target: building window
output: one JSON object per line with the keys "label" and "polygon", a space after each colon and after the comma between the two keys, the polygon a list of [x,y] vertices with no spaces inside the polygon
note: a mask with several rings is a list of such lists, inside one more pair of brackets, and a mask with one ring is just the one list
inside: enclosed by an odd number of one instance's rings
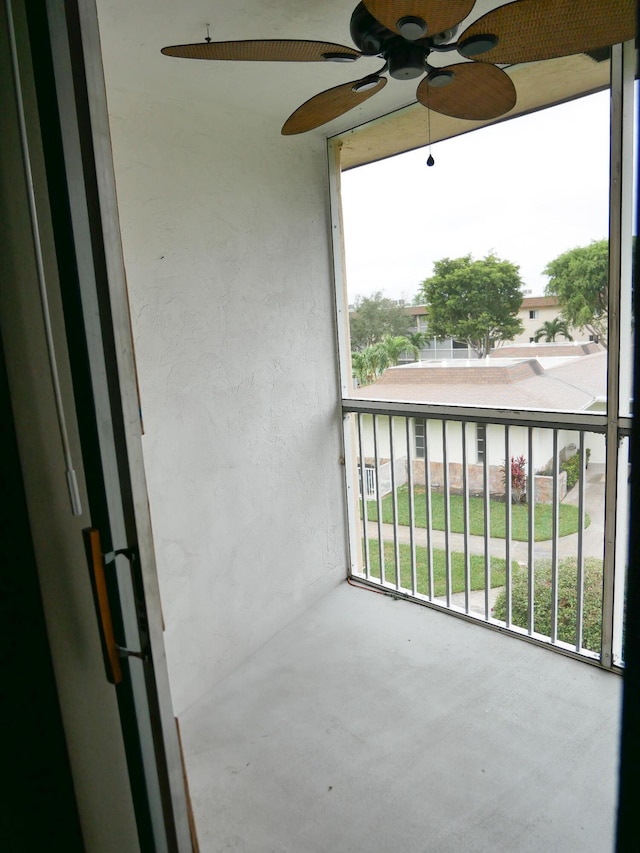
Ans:
{"label": "building window", "polygon": [[486,424],[476,424],[476,443],[477,463],[483,463],[485,458],[486,444]]}
{"label": "building window", "polygon": [[363,483],[364,489],[364,495],[367,500],[376,499],[377,495],[376,482],[376,472],[375,467],[366,465],[364,469],[364,478],[361,480],[362,472],[361,465],[358,465],[358,469],[359,481]]}
{"label": "building window", "polygon": [[426,441],[426,421],[423,419],[414,419],[415,449],[415,457],[418,459],[425,459]]}
{"label": "building window", "polygon": [[538,310],[536,309],[531,309],[533,310],[529,310],[529,319],[537,319],[539,314]]}

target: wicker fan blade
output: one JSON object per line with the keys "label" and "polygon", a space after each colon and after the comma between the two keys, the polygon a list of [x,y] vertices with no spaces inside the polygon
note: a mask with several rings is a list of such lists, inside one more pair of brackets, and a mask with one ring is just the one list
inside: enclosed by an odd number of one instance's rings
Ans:
{"label": "wicker fan blade", "polygon": [[473,36],[496,35],[499,41],[494,48],[472,57],[476,61],[509,64],[543,60],[579,53],[633,39],[636,31],[636,0],[537,0],[518,0],[486,14],[468,28],[459,38],[460,43]]}
{"label": "wicker fan blade", "polygon": [[424,78],[419,85],[416,94],[418,101],[428,108],[452,117],[471,120],[485,120],[495,118],[509,111],[516,104],[516,92],[513,82],[504,71],[493,65],[472,63],[461,63],[437,70],[439,74],[454,74],[452,81],[444,86],[429,85],[429,77]]}
{"label": "wicker fan blade", "polygon": [[320,93],[302,104],[286,121],[281,131],[282,135],[294,135],[314,129],[354,108],[378,92],[386,85],[387,81],[384,77],[376,78],[372,76],[371,81],[374,85],[356,92],[353,87],[358,84],[368,82],[368,78],[343,84]]}
{"label": "wicker fan blade", "polygon": [[422,19],[427,25],[426,35],[433,36],[457,25],[469,14],[475,4],[475,0],[450,0],[446,3],[441,0],[364,0],[364,5],[375,18],[386,27],[395,32],[399,32],[398,22],[407,17],[414,17]]}
{"label": "wicker fan blade", "polygon": [[191,59],[244,61],[267,61],[308,62],[334,60],[348,61],[357,59],[362,54],[353,48],[332,43],[301,40],[247,40],[243,41],[204,42],[192,44],[169,46],[162,49],[162,53],[169,56]]}

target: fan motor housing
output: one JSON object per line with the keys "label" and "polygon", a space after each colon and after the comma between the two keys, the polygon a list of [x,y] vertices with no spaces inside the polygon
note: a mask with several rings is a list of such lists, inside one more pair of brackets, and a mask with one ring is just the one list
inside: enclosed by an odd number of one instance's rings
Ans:
{"label": "fan motor housing", "polygon": [[390,43],[385,53],[389,68],[389,73],[392,78],[403,80],[414,79],[424,74],[426,69],[426,57],[428,53],[428,49],[423,42],[409,42],[401,38]]}
{"label": "fan motor housing", "polygon": [[354,43],[363,54],[370,56],[381,55],[384,51],[385,45],[391,40],[396,39],[397,35],[385,27],[372,16],[363,3],[359,3],[354,10],[351,17],[350,28],[351,37]]}
{"label": "fan motor housing", "polygon": [[409,40],[385,27],[373,17],[363,3],[359,3],[354,10],[351,19],[350,29],[353,42],[365,55],[372,56],[379,55],[384,57],[388,63],[389,73],[392,78],[403,80],[414,79],[425,73],[427,57],[431,48],[431,42],[426,39]]}

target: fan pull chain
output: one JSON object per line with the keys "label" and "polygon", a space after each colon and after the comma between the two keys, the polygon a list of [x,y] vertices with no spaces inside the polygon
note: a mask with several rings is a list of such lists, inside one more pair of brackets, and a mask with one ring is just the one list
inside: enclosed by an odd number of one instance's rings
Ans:
{"label": "fan pull chain", "polygon": [[207,34],[205,40],[207,43],[211,43],[210,30],[210,26],[208,23],[206,24]]}
{"label": "fan pull chain", "polygon": [[430,115],[430,110],[427,104],[427,117],[428,133],[428,137],[429,155],[426,161],[426,166],[430,167],[434,165],[435,161],[431,153],[431,138]]}

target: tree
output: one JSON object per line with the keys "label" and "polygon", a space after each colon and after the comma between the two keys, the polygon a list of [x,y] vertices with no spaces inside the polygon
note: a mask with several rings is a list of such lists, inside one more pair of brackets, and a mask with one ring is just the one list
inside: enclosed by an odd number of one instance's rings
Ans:
{"label": "tree", "polygon": [[569,334],[567,321],[560,317],[556,317],[551,320],[545,321],[535,334],[534,340],[537,344],[543,337],[546,342],[555,342],[557,335],[562,335],[566,340],[571,341],[573,340],[572,336]]}
{"label": "tree", "polygon": [[350,316],[350,332],[352,349],[358,351],[382,340],[385,335],[396,336],[403,336],[410,331],[412,324],[412,317],[400,306],[391,299],[383,297],[382,292],[377,292],[370,297],[357,297],[355,309]]}
{"label": "tree", "polygon": [[558,298],[562,318],[571,326],[587,331],[606,346],[608,325],[608,279],[609,275],[608,240],[593,241],[589,246],[575,248],[563,253],[548,264],[543,273],[550,278],[545,292]]}
{"label": "tree", "polygon": [[522,301],[522,281],[517,266],[490,253],[483,259],[475,260],[469,255],[455,259],[444,258],[434,263],[434,275],[422,283],[423,296],[428,310],[428,330],[431,335],[439,339],[450,337],[464,342],[476,352],[479,358],[486,356],[495,342],[511,340],[523,330],[523,325],[517,315]]}
{"label": "tree", "polygon": [[354,351],[351,353],[352,373],[358,384],[360,386],[369,384],[369,367],[366,350]]}
{"label": "tree", "polygon": [[382,374],[391,363],[388,349],[383,342],[379,342],[366,347],[362,350],[352,352],[352,371],[361,386],[369,384]]}

